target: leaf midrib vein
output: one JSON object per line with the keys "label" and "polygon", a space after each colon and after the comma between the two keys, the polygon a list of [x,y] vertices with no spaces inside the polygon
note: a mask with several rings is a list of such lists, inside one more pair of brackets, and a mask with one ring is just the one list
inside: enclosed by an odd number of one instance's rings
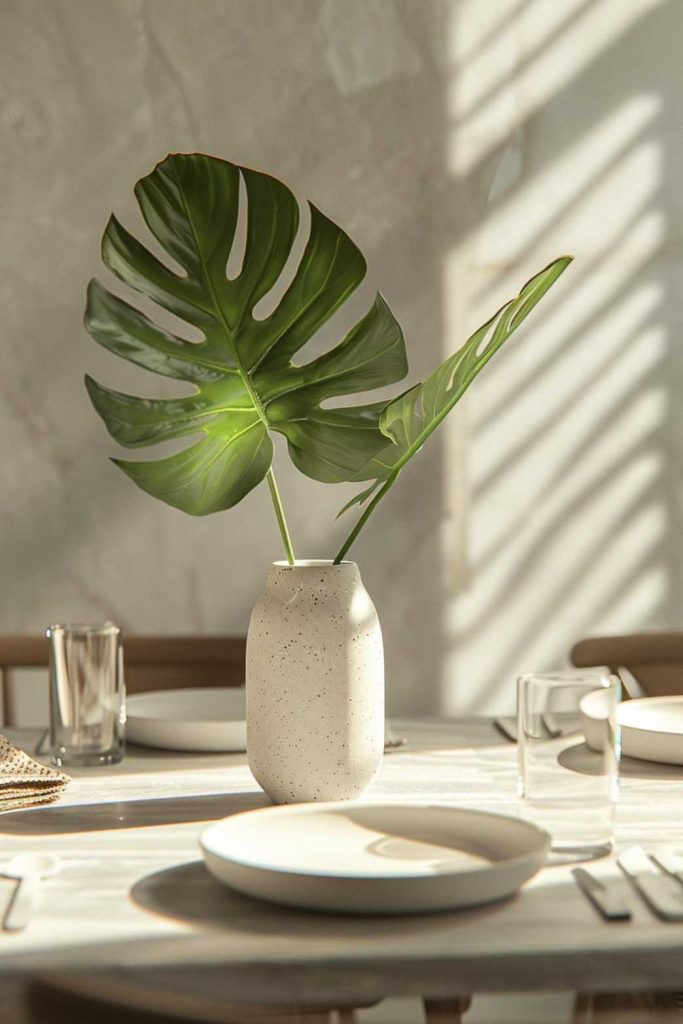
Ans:
{"label": "leaf midrib vein", "polygon": [[[167,416],[167,422],[176,425],[186,424],[196,420],[203,420],[211,418],[218,414],[226,412],[233,412],[242,413],[246,415],[252,414],[256,411],[250,408],[224,406],[220,407],[212,407],[204,411],[200,411],[193,413],[186,413],[177,417]],[[118,418],[120,422],[126,423],[122,413]]]}
{"label": "leaf midrib vein", "polygon": [[[377,424],[367,424],[357,423],[359,424],[337,422],[331,423],[328,421],[314,416],[306,415],[308,416],[291,417],[284,421],[287,424],[292,424],[304,422],[314,422],[324,426],[328,426],[333,428],[360,430],[377,431]],[[352,408],[364,408],[361,406]]]}

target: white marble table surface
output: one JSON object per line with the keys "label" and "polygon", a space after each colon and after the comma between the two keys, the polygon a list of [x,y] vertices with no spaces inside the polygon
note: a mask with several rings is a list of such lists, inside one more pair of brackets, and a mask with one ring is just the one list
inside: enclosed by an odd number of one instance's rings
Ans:
{"label": "white marble table surface", "polygon": [[[24,933],[0,933],[0,977],[49,970],[115,971],[131,985],[155,984],[170,993],[194,988],[235,1001],[369,1000],[390,995],[444,995],[467,992],[572,988],[586,991],[679,988],[683,985],[683,924],[661,923],[634,895],[632,923],[605,924],[577,890],[567,867],[547,867],[512,900],[475,910],[420,916],[348,918],[288,910],[253,901],[224,889],[209,876],[200,859],[196,838],[208,822],[267,802],[250,775],[244,755],[187,755],[130,749],[124,761],[114,768],[78,770],[60,802],[52,807],[0,815],[0,858],[28,850],[48,850],[64,860],[61,874],[44,882],[33,922]],[[514,813],[516,750],[484,718],[452,721],[397,722],[395,727],[409,739],[407,747],[388,755],[367,799],[437,801]],[[673,843],[683,847],[683,770],[624,761],[617,845]],[[35,747],[36,732],[9,734],[29,751]],[[14,884],[0,878],[0,914]],[[604,860],[599,869],[619,873],[615,863]]]}

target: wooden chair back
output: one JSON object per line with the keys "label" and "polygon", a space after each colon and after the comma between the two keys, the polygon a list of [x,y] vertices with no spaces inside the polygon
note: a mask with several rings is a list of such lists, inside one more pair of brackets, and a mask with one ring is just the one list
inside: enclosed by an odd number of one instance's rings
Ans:
{"label": "wooden chair back", "polygon": [[683,694],[683,633],[664,633],[640,634],[582,639],[572,648],[570,657],[573,665],[579,667],[607,666],[616,673],[625,668],[636,678],[646,696],[666,696]]}
{"label": "wooden chair back", "polygon": [[[230,1003],[224,993],[189,991],[185,994],[174,988],[170,991],[152,980],[132,983],[120,975],[114,977],[81,972],[33,978],[29,981],[26,1000],[31,1024],[161,1024],[355,1024],[354,1008],[350,1006],[339,1007]],[[460,1018],[443,1017],[437,1019],[457,1024]],[[361,1008],[375,1004],[367,1001]]]}
{"label": "wooden chair back", "polygon": [[[128,693],[197,686],[198,687],[240,686],[244,684],[246,640],[241,637],[201,636],[124,636],[124,656],[126,688]],[[14,704],[12,687],[10,683],[12,671],[18,668],[47,668],[49,664],[49,642],[45,636],[0,636],[0,680],[5,724],[14,724]]]}

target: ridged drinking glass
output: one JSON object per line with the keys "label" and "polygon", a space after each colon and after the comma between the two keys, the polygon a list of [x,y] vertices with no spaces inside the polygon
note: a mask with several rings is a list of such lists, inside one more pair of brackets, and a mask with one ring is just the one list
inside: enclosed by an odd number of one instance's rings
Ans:
{"label": "ridged drinking glass", "polygon": [[125,700],[122,635],[120,629],[111,622],[100,625],[53,625],[46,631],[50,642],[50,737],[54,764],[69,766],[111,764],[121,760],[124,750]]}
{"label": "ridged drinking glass", "polygon": [[560,859],[588,859],[609,853],[613,842],[615,813],[618,796],[618,766],[620,746],[616,712],[620,696],[620,681],[606,669],[551,672],[526,675],[518,679],[518,725],[519,791],[524,816],[549,832],[552,838],[552,849]]}

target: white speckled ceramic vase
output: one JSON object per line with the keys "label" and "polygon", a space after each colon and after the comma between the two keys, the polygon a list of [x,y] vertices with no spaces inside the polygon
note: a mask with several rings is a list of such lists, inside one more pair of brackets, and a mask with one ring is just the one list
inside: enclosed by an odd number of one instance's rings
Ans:
{"label": "white speckled ceramic vase", "polygon": [[382,637],[376,610],[363,585],[356,563],[312,560],[272,564],[264,592],[253,609],[247,640],[246,676],[248,761],[255,778],[275,803],[353,799],[361,794],[375,775],[384,754],[384,677]]}

